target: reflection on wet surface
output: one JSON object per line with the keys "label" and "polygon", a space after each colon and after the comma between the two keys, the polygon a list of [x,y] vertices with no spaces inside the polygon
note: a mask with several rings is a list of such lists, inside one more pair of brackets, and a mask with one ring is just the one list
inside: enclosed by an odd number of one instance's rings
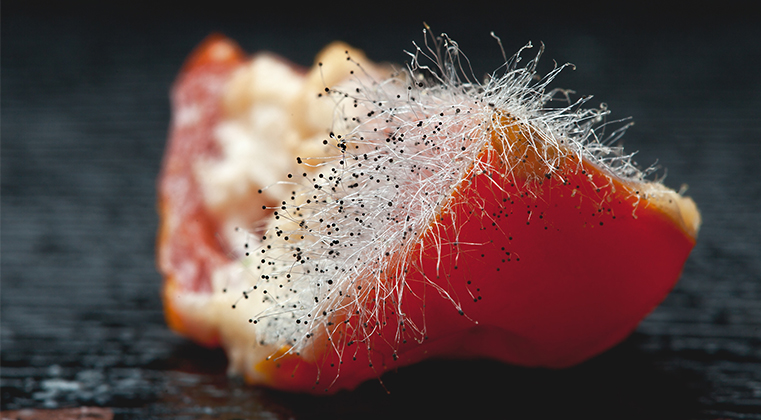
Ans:
{"label": "reflection on wet surface", "polygon": [[224,354],[182,342],[165,360],[158,360],[148,367],[88,369],[79,370],[55,366],[37,371],[19,368],[4,371],[3,398],[8,400],[7,408],[38,407],[53,408],[85,406],[109,407],[117,419],[167,418],[178,419],[231,419],[256,418],[279,419],[338,418],[406,418],[463,416],[488,416],[497,411],[519,415],[555,416],[579,410],[586,412],[591,418],[602,417],[613,411],[623,413],[617,418],[684,418],[696,414],[699,380],[697,375],[686,370],[677,372],[660,367],[639,350],[636,336],[605,355],[575,368],[564,370],[523,369],[486,361],[432,361],[387,374],[381,380],[368,382],[353,392],[344,392],[330,396],[295,395],[248,386],[238,379],[226,376]]}

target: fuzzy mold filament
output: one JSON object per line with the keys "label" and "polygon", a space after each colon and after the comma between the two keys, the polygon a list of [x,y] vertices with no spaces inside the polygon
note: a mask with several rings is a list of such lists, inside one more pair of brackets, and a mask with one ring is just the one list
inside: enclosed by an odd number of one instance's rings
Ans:
{"label": "fuzzy mold filament", "polygon": [[[542,51],[524,67],[518,67],[523,49],[483,83],[473,83],[463,71],[458,45],[445,36],[432,39],[434,46],[415,50],[409,67],[386,80],[366,84],[357,79],[357,88],[351,92],[325,88],[326,93],[338,102],[351,101],[353,117],[338,116],[337,121],[350,127],[345,136],[332,134],[324,142],[334,146],[334,157],[310,157],[318,171],[303,173],[299,180],[287,184],[295,191],[274,210],[274,218],[259,242],[249,234],[256,246],[244,262],[254,283],[242,293],[246,299],[259,300],[264,308],[252,318],[261,344],[289,347],[289,352],[301,353],[317,337],[330,340],[335,351],[342,352],[348,342],[370,343],[381,327],[391,322],[397,326],[395,337],[383,338],[392,345],[403,340],[423,341],[427,328],[408,318],[401,304],[407,297],[406,273],[417,264],[414,245],[426,238],[440,248],[439,219],[455,189],[475,174],[504,171],[479,157],[493,153],[507,169],[506,177],[522,184],[526,194],[539,194],[533,184],[544,182],[570,161],[578,163],[579,172],[583,158],[599,164],[612,176],[631,182],[641,181],[642,174],[612,143],[611,139],[601,140],[595,127],[599,127],[608,109],[581,109],[585,99],[570,103],[567,91],[546,89],[563,66],[538,79],[535,68]],[[460,301],[434,280],[430,284],[459,311]],[[561,96],[569,102],[568,106],[548,108],[547,104]],[[307,157],[297,158],[303,166]]]}

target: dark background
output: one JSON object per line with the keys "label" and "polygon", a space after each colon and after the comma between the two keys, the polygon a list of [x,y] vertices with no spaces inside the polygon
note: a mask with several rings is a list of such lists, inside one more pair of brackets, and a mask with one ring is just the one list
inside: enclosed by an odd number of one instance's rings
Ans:
{"label": "dark background", "polygon": [[[111,407],[117,418],[231,419],[465,417],[672,419],[761,419],[761,81],[761,17],[749,6],[735,2],[691,3],[672,10],[668,4],[604,5],[542,2],[527,4],[436,3],[428,6],[388,2],[243,5],[225,0],[205,3],[185,2],[175,4],[138,1],[118,6],[92,1],[56,2],[43,1],[3,2],[1,26],[1,290],[2,410],[92,405]],[[501,52],[488,32],[496,31],[509,55],[529,41],[547,45],[540,70],[571,61],[578,69],[564,71],[553,85],[595,95],[592,105],[607,102],[616,118],[633,117],[636,122],[623,139],[628,151],[640,150],[637,160],[645,166],[657,162],[669,171],[665,183],[675,189],[685,182],[705,218],[697,245],[675,290],[629,339],[607,353],[574,368],[558,371],[511,367],[489,362],[427,362],[383,377],[385,388],[373,380],[354,392],[327,397],[292,395],[248,387],[225,376],[224,353],[200,348],[172,334],[164,325],[159,296],[160,276],[154,268],[155,186],[170,118],[168,91],[185,57],[209,32],[220,31],[237,40],[247,51],[272,50],[304,66],[330,40],[341,39],[365,50],[373,60],[404,62],[412,41],[422,42],[423,21],[458,41],[479,75],[501,65]]]}

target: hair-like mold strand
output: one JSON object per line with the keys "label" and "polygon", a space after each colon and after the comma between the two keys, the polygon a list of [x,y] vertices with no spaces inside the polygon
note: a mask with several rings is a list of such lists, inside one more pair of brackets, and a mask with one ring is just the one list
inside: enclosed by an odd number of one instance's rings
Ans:
{"label": "hair-like mold strand", "polygon": [[[288,192],[276,206],[266,206],[273,214],[264,226],[242,226],[243,247],[237,268],[217,282],[228,296],[236,296],[232,309],[249,322],[256,345],[267,360],[285,360],[290,356],[324,368],[323,363],[367,356],[377,348],[396,359],[403,348],[424,343],[431,334],[427,310],[433,300],[443,301],[474,327],[485,321],[466,310],[464,302],[478,302],[483,297],[465,273],[466,287],[454,286],[453,270],[467,271],[481,249],[493,249],[498,234],[506,244],[513,241],[500,218],[509,214],[484,214],[491,201],[527,203],[522,217],[509,213],[510,223],[528,224],[545,216],[533,202],[556,203],[556,195],[593,202],[603,210],[614,193],[621,196],[634,219],[643,200],[671,202],[684,231],[695,237],[700,221],[693,203],[682,203],[676,193],[646,179],[651,170],[641,170],[616,142],[630,124],[622,121],[608,134],[607,107],[584,108],[589,96],[573,101],[569,90],[548,88],[551,82],[568,64],[556,67],[542,77],[535,70],[544,47],[523,65],[530,43],[481,81],[475,77],[457,43],[445,35],[434,37],[425,29],[425,43],[409,52],[410,63],[385,80],[376,80],[346,51],[346,60],[355,64],[348,83],[313,93],[334,100],[335,114],[330,132],[321,141],[333,151],[323,156],[297,156],[301,170],[285,175],[277,190]],[[460,234],[464,226],[473,226],[475,219],[484,232],[493,219],[494,234]],[[502,261],[520,261],[524,256],[501,247]],[[492,281],[508,281],[509,271],[497,268]],[[589,185],[570,185],[568,194],[554,192],[561,186],[580,183],[580,179]],[[545,220],[544,230],[554,226]]]}

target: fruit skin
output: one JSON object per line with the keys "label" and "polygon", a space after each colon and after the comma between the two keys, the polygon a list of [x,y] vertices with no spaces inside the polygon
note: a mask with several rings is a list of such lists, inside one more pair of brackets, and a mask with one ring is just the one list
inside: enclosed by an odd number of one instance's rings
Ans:
{"label": "fruit skin", "polygon": [[[457,191],[454,203],[441,222],[447,229],[441,255],[451,255],[440,275],[461,299],[463,313],[480,324],[478,328],[495,327],[502,331],[492,343],[488,336],[478,345],[466,344],[465,352],[526,366],[565,367],[582,362],[619,342],[664,298],[678,280],[683,264],[695,242],[657,208],[637,204],[637,195],[625,196],[629,189],[588,162],[579,168],[569,160],[547,180],[528,189],[517,186],[515,179],[500,172],[501,158],[494,152],[482,157],[491,161],[496,173],[476,175],[471,186]],[[429,336],[474,326],[471,320],[450,315],[451,322],[430,325]],[[447,308],[435,300],[426,303],[427,317],[445,316]],[[422,273],[435,272],[434,259],[422,257]],[[455,228],[452,219],[467,220]],[[455,241],[485,245],[454,245]]]}
{"label": "fruit skin", "polygon": [[[457,188],[439,218],[411,253],[416,259],[398,262],[408,266],[405,301],[400,305],[408,323],[426,327],[423,339],[405,332],[391,302],[385,323],[366,342],[341,341],[340,337],[316,337],[308,353],[295,355],[285,346],[271,358],[260,360],[243,373],[250,382],[284,390],[320,393],[350,389],[389,370],[431,358],[489,358],[520,365],[560,368],[577,364],[620,342],[667,294],[678,280],[683,264],[695,243],[694,233],[688,233],[674,217],[632,190],[637,187],[586,161],[561,158],[557,170],[544,177],[543,167],[529,145],[508,157],[496,138],[477,158],[493,170],[486,174],[472,170]],[[200,157],[213,157],[219,153],[212,137],[213,128],[223,116],[221,99],[226,79],[246,58],[234,42],[215,35],[203,42],[184,65],[173,92],[174,122],[159,184],[159,212],[161,216],[158,263],[165,277],[163,297],[169,327],[205,346],[225,345],[216,325],[178,305],[179,299],[202,299],[211,293],[211,276],[215,269],[233,262],[217,233],[221,224],[206,207],[191,164]],[[523,155],[526,161],[507,170],[506,159]],[[345,329],[372,330],[349,318]],[[194,104],[196,116],[181,115],[187,104]],[[520,145],[527,141],[514,131],[511,141]]]}

